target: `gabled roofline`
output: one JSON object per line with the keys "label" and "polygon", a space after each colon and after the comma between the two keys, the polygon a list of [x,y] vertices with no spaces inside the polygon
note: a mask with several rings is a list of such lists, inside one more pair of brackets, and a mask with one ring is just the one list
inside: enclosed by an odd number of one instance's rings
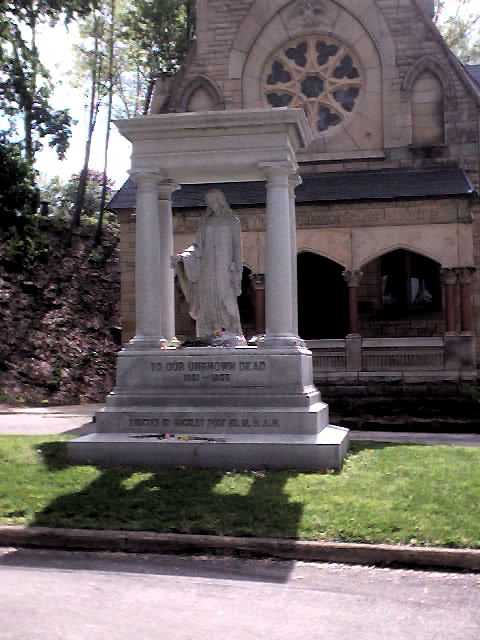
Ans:
{"label": "gabled roofline", "polygon": [[463,64],[448,46],[438,28],[435,24],[432,19],[428,17],[418,0],[412,0],[422,17],[422,19],[436,40],[443,49],[452,65],[453,69],[464,86],[474,99],[478,107],[480,108],[480,91],[476,87],[473,79],[465,68]]}

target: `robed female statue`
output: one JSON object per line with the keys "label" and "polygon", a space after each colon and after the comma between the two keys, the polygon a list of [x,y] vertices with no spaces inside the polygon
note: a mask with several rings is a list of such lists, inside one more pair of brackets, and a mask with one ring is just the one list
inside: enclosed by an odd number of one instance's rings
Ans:
{"label": "robed female statue", "polygon": [[203,337],[224,334],[242,335],[237,298],[241,293],[243,264],[240,221],[232,212],[222,191],[218,189],[212,189],[207,192],[205,199],[207,207],[205,214],[201,217],[199,226],[194,243],[183,252],[173,258],[173,263],[178,280],[189,306],[190,315],[196,322],[196,336]]}

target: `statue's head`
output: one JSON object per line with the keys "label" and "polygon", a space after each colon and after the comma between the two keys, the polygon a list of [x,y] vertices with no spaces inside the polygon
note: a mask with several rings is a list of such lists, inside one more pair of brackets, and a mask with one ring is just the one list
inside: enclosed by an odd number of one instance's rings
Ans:
{"label": "statue's head", "polygon": [[214,188],[207,191],[205,198],[206,205],[213,214],[220,215],[230,212],[230,208],[228,204],[225,196],[223,192],[219,189]]}

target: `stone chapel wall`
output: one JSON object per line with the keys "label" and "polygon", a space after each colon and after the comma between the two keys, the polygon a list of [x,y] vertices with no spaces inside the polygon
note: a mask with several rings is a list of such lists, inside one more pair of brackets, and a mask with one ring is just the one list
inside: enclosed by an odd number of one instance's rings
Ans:
{"label": "stone chapel wall", "polygon": [[[279,0],[198,0],[198,38],[188,65],[173,83],[167,107],[171,112],[197,108],[234,109],[264,105],[263,84],[271,71],[271,56],[285,44],[291,42],[293,48],[306,36],[321,34],[327,46],[346,45],[359,72],[359,93],[352,114],[341,127],[331,127],[318,137],[301,171],[319,172],[458,164],[466,170],[474,186],[480,188],[479,98],[474,95],[465,72],[449,52],[430,20],[431,0],[406,0],[399,3],[388,0]],[[349,205],[313,205],[298,209],[298,238],[301,246],[306,228],[317,252],[323,251],[320,233],[331,240],[329,250],[334,246],[345,263],[353,260],[352,246],[344,243],[347,231],[362,229],[368,220],[384,215],[384,220],[377,223],[378,231],[369,235],[373,250],[381,238],[390,234],[403,235],[400,226],[424,222],[423,247],[426,256],[441,226],[436,221],[450,219],[457,205],[448,199],[422,202],[374,203],[353,203]],[[262,211],[251,209],[242,214],[246,251],[251,269],[261,269],[260,259],[263,237],[261,226]],[[468,237],[473,255],[457,255],[457,266],[470,260],[480,269],[480,204],[469,205],[467,217],[458,228]],[[474,283],[474,311],[476,334],[480,336],[480,277]],[[187,223],[182,214],[176,217],[177,233]],[[334,224],[341,215],[352,218],[351,224]],[[123,263],[125,268],[132,270],[128,252]],[[442,254],[442,244],[436,244],[436,254]],[[132,297],[129,293],[123,305],[130,305]]]}

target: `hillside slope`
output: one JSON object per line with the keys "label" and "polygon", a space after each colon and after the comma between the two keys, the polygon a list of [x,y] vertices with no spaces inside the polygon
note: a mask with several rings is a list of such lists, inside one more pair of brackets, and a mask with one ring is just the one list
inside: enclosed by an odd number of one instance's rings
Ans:
{"label": "hillside slope", "polygon": [[85,226],[75,233],[69,243],[67,227],[58,221],[42,218],[39,223],[39,240],[33,248],[18,238],[10,239],[4,231],[0,233],[0,402],[11,402],[15,401],[61,403],[95,401],[102,401],[112,387],[116,353],[119,349],[120,332],[117,312],[120,296],[120,284],[117,243],[118,239],[114,232],[105,229],[102,247],[94,248],[92,244],[93,230]]}

